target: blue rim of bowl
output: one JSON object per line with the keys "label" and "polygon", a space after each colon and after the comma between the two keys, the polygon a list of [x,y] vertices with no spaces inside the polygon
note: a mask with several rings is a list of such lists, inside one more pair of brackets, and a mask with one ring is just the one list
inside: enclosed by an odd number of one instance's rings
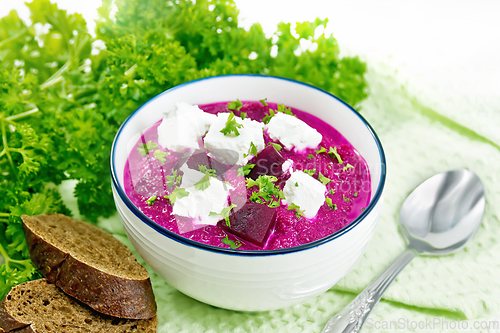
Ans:
{"label": "blue rim of bowl", "polygon": [[[291,79],[276,76],[255,74],[230,74],[203,78],[183,83],[167,90],[155,96],[137,108],[121,125],[113,141],[111,152],[110,170],[113,185],[118,194],[130,211],[143,222],[163,235],[182,244],[204,250],[223,254],[241,256],[270,256],[298,252],[319,246],[339,237],[348,232],[358,225],[371,211],[381,198],[386,178],[386,163],[385,154],[381,143],[377,135],[369,123],[352,107],[344,101],[336,96],[324,90],[309,84]],[[356,219],[346,226],[332,234],[328,236],[315,241],[298,246],[283,249],[267,250],[242,250],[223,248],[194,241],[172,232],[154,222],[135,206],[125,193],[117,180],[114,161],[115,159],[115,146],[118,138],[122,130],[126,125],[143,107],[157,98],[174,90],[196,82],[225,77],[256,77],[276,79],[287,81],[306,86],[326,94],[341,102],[360,118],[374,139],[378,148],[381,162],[381,174],[377,190],[373,198],[365,209]]]}

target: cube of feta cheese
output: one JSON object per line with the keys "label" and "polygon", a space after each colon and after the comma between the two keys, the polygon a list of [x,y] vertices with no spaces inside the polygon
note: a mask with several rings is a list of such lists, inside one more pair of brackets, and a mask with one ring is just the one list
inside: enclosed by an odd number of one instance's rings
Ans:
{"label": "cube of feta cheese", "polygon": [[217,118],[215,115],[207,113],[202,110],[197,106],[186,103],[177,103],[176,108],[167,113],[160,124],[157,129],[158,135],[158,143],[163,147],[178,152],[188,149],[196,149],[200,148],[200,140],[202,136],[206,134],[210,126]]}
{"label": "cube of feta cheese", "polygon": [[228,207],[228,200],[229,192],[232,188],[231,186],[215,178],[210,177],[209,180],[210,183],[209,187],[204,190],[197,189],[193,186],[185,189],[190,195],[180,198],[178,198],[173,205],[172,213],[179,216],[192,218],[194,224],[209,225],[216,225],[218,221],[225,217],[219,214],[215,215],[212,213],[219,213],[226,207]]}
{"label": "cube of feta cheese", "polygon": [[205,175],[205,174],[197,170],[189,168],[187,163],[184,163],[180,168],[179,170],[183,172],[183,174],[181,180],[181,187],[184,188],[188,188],[194,186],[194,184],[201,180]]}
{"label": "cube of feta cheese", "polygon": [[229,165],[244,165],[254,156],[249,154],[252,142],[259,152],[265,148],[263,133],[263,124],[245,117],[244,121],[240,117],[235,117],[236,122],[244,126],[238,129],[240,135],[225,135],[220,132],[226,125],[230,113],[218,113],[216,122],[214,121],[204,139],[204,145],[210,153],[210,156],[223,163]]}
{"label": "cube of feta cheese", "polygon": [[302,171],[297,170],[297,171],[292,172],[290,177],[286,182],[283,191],[287,204],[293,203],[299,206],[304,212],[304,216],[307,218],[313,218],[317,213],[320,207],[324,204],[327,190],[326,186],[316,179]]}
{"label": "cube of feta cheese", "polygon": [[322,140],[322,135],[315,129],[311,127],[301,120],[293,116],[279,112],[272,118],[266,126],[268,133],[272,139],[281,141],[280,142],[284,145],[286,149],[290,150],[295,147],[296,151],[300,151],[307,148],[316,148]]}

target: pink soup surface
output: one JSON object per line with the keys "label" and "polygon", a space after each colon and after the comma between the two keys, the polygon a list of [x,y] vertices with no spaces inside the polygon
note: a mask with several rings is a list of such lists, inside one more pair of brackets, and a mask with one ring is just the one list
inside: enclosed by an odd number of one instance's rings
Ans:
{"label": "pink soup surface", "polygon": [[[229,248],[227,238],[239,245],[238,250],[270,250],[288,248],[312,242],[330,235],[351,223],[367,206],[370,200],[371,191],[370,176],[367,164],[363,158],[345,138],[334,128],[320,119],[303,111],[292,108],[292,112],[298,118],[317,130],[322,136],[322,141],[316,149],[307,149],[297,152],[283,148],[278,152],[286,159],[293,160],[295,170],[317,170],[312,176],[318,180],[319,172],[332,181],[327,183],[327,198],[331,198],[333,205],[323,204],[314,218],[310,219],[298,216],[284,204],[274,208],[276,212],[274,224],[265,243],[262,247],[235,235],[223,227],[224,219],[214,226],[208,225],[191,231],[180,233],[178,219],[172,213],[172,206],[165,196],[171,192],[166,183],[166,176],[171,175],[172,169],[185,154],[172,152],[159,146],[145,155],[135,148],[131,151],[125,167],[124,178],[125,192],[132,202],[148,217],[157,224],[174,233],[194,241],[218,247]],[[244,111],[251,120],[261,121],[271,108],[277,110],[277,105],[269,102],[267,107],[258,102],[244,101],[242,109],[234,112],[237,117]],[[135,146],[149,142],[158,143],[157,127],[162,123],[159,121],[145,131]],[[230,112],[227,108],[227,102],[199,105],[202,110],[209,113]],[[284,172],[277,177],[276,186],[282,190],[291,173]],[[155,149],[167,153],[162,164],[154,155]],[[336,148],[342,160],[342,165],[333,154],[328,154],[330,147]],[[265,130],[264,139],[267,147],[269,142],[280,143],[271,139]],[[148,204],[147,200],[154,195],[158,196],[153,205]],[[255,189],[249,188],[247,192],[247,199]],[[326,152],[317,153],[321,146],[326,148]]]}

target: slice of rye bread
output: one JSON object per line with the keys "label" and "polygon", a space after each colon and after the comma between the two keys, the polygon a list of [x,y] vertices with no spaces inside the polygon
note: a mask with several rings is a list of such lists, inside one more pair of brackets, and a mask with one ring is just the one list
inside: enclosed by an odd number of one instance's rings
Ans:
{"label": "slice of rye bread", "polygon": [[12,288],[0,303],[0,332],[25,333],[38,333],[59,332],[70,333],[75,332],[102,333],[157,332],[157,317],[146,319],[122,319],[100,314],[62,292],[58,287],[44,279],[39,279],[21,284]]}
{"label": "slice of rye bread", "polygon": [[114,237],[97,227],[61,214],[47,214],[34,216],[21,216],[31,259],[33,263],[47,280],[55,284],[65,292],[99,312],[104,314],[122,318],[137,319],[150,318],[156,316],[156,305],[149,276],[145,268],[137,262],[135,258],[128,248]]}

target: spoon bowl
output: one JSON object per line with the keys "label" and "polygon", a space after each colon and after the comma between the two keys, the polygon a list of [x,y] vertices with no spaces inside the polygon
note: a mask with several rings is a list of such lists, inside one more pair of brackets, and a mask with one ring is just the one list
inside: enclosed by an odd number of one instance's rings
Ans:
{"label": "spoon bowl", "polygon": [[484,188],[480,180],[473,172],[466,170],[454,170],[435,175],[424,182],[411,193],[405,201],[400,210],[400,224],[402,232],[410,248],[419,254],[430,255],[445,255],[460,250],[472,239],[480,225],[485,207],[485,197]]}
{"label": "spoon bowl", "polygon": [[400,212],[400,226],[403,234],[409,246],[350,303],[340,312],[328,321],[322,332],[352,332],[357,333],[373,308],[381,298],[384,292],[402,269],[417,255],[446,255],[460,250],[473,238],[481,223],[486,203],[484,187],[479,179],[473,172],[466,170],[454,170],[438,174],[426,180],[411,193],[402,205]]}

